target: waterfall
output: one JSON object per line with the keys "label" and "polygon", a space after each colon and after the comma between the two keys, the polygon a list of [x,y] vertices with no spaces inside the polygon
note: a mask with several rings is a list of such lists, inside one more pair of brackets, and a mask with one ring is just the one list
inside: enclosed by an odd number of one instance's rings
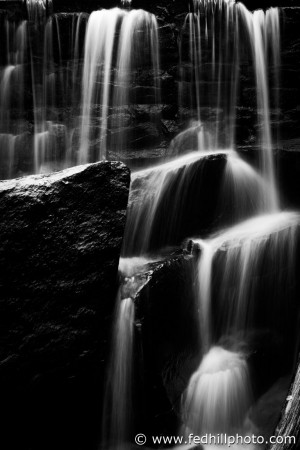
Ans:
{"label": "waterfall", "polygon": [[[198,149],[235,148],[236,110],[238,99],[239,76],[242,56],[245,50],[240,41],[240,30],[246,30],[251,51],[255,74],[257,97],[257,109],[259,130],[259,141],[261,146],[260,163],[262,175],[269,182],[270,188],[269,194],[273,211],[279,210],[275,181],[273,155],[273,142],[270,115],[269,80],[268,68],[269,60],[274,64],[275,82],[278,86],[280,53],[279,13],[277,8],[272,8],[266,12],[259,10],[252,13],[241,3],[236,3],[232,1],[198,0],[194,2],[194,10],[187,15],[182,29],[180,43],[180,69],[179,104],[183,110],[187,105],[196,120],[198,139]],[[190,133],[195,134],[195,125],[185,131],[186,138]],[[211,61],[203,60],[203,54],[208,52],[211,56]]]}
{"label": "waterfall", "polygon": [[[158,39],[156,17],[142,10],[134,10],[128,11],[115,8],[114,9],[97,11],[92,13],[89,20],[85,45],[85,53],[82,88],[83,92],[81,132],[79,158],[80,163],[96,159],[106,159],[108,149],[108,122],[111,109],[113,113],[112,118],[113,129],[112,146],[120,153],[126,142],[126,129],[123,114],[129,109],[130,97],[130,87],[133,83],[132,74],[147,61],[153,69],[153,88],[157,99],[159,95],[158,74],[159,66],[158,53]],[[96,143],[97,153],[94,157],[91,148],[91,138],[94,133],[93,139]],[[94,114],[95,105],[102,105],[99,114]],[[117,73],[114,78],[113,69],[115,63]],[[114,56],[114,51],[117,46],[116,63]],[[94,45],[95,40],[100,43],[98,47]],[[144,55],[147,51],[149,54],[148,58]],[[114,98],[111,104],[110,97]]]}
{"label": "waterfall", "polygon": [[[250,13],[241,3],[203,0],[194,1],[192,10],[186,17],[180,39],[180,70],[179,103],[183,113],[187,106],[194,121],[172,142],[170,152],[174,157],[184,151],[197,149],[203,152],[214,149],[235,148],[236,108],[238,104],[238,85],[245,44],[239,42],[240,30],[246,33],[252,57],[256,86],[259,153],[259,173],[239,158],[235,152],[230,152],[223,177],[223,189],[220,202],[225,208],[228,201],[233,205],[231,219],[233,226],[208,238],[196,240],[201,249],[195,293],[199,314],[199,343],[200,365],[190,379],[183,398],[182,416],[186,428],[197,434],[212,432],[224,433],[234,429],[245,433],[244,423],[251,400],[251,385],[246,355],[233,349],[226,349],[218,346],[218,341],[228,335],[245,337],[251,327],[258,307],[257,300],[265,292],[273,292],[274,312],[267,326],[276,326],[274,316],[284,314],[282,302],[293,279],[295,260],[294,250],[299,232],[300,219],[299,214],[280,212],[275,176],[273,149],[274,132],[271,126],[270,78],[268,70],[270,62],[274,69],[273,85],[278,88],[279,82],[278,70],[280,61],[279,12],[275,7],[265,12],[261,10]],[[264,270],[264,263],[272,275],[269,282]],[[204,59],[203,54],[211,56],[211,60]],[[278,93],[274,103],[278,109]]]}
{"label": "waterfall", "polygon": [[220,204],[219,208],[228,208],[230,212],[230,219],[233,224],[239,222],[248,217],[262,213],[267,211],[271,212],[273,204],[269,194],[270,190],[269,185],[265,179],[252,167],[242,159],[234,152],[228,153],[227,161],[222,181],[220,197]]}
{"label": "waterfall", "polygon": [[270,118],[270,104],[268,84],[267,56],[268,46],[272,44],[272,54],[275,65],[278,65],[279,55],[279,44],[277,32],[278,32],[278,9],[273,9],[271,13],[267,14],[261,10],[255,11],[252,15],[241,3],[238,6],[243,20],[248,30],[251,44],[255,69],[257,92],[257,100],[259,124],[261,128],[260,135],[260,143],[262,147],[261,158],[261,169],[264,176],[270,183],[270,198],[272,202],[273,210],[278,210],[278,201],[275,181],[272,138]]}
{"label": "waterfall", "polygon": [[[264,300],[268,303],[259,306],[268,311],[267,325],[271,327],[277,326],[278,317],[284,318],[289,305],[288,296],[288,289],[294,282],[295,253],[300,227],[300,217],[298,213],[281,212],[273,214],[257,216],[218,233],[207,240],[196,240],[202,251],[199,261],[196,293],[199,315],[200,353],[204,355],[197,370],[190,379],[183,401],[183,416],[186,426],[196,433],[201,434],[209,432],[223,433],[233,429],[243,432],[244,425],[251,398],[251,385],[246,360],[242,353],[230,352],[217,344],[223,337],[231,335],[237,340],[247,339],[247,333],[253,326],[255,316],[262,313],[257,311],[257,301],[268,293],[270,297]],[[218,324],[218,330],[213,328],[213,322]],[[216,316],[216,308],[218,312],[218,320]],[[281,305],[284,298],[285,305]]]}
{"label": "waterfall", "polygon": [[[203,129],[211,130],[213,138],[209,148],[233,148],[235,140],[235,110],[237,99],[237,94],[239,70],[239,27],[238,12],[234,2],[218,1],[199,1],[194,1],[194,10],[187,15],[182,29],[179,49],[180,53],[180,69],[179,104],[182,108],[187,106]],[[206,120],[206,116],[212,112],[213,107],[213,119]],[[212,56],[209,60],[204,59],[204,54]]]}
{"label": "waterfall", "polygon": [[1,153],[5,155],[3,159],[4,159],[6,163],[6,167],[4,167],[4,171],[11,177],[13,173],[16,148],[17,136],[11,134],[5,133],[7,134],[1,134],[0,132],[0,149]]}
{"label": "waterfall", "polygon": [[18,25],[5,19],[6,51],[5,59],[6,61],[6,66],[0,70],[0,138],[1,178],[12,177],[15,173],[14,167],[16,162],[16,139],[21,135],[24,130],[24,126],[23,121],[15,118],[13,113],[17,108],[21,115],[25,114],[24,101],[25,69],[27,45],[27,21],[23,21]]}
{"label": "waterfall", "polygon": [[[199,332],[195,366],[189,380],[179,393],[182,398],[181,422],[185,434],[247,432],[245,425],[249,411],[254,402],[252,369],[248,349],[249,334],[257,322],[269,329],[279,331],[288,317],[289,287],[294,285],[295,250],[298,244],[300,213],[285,211],[279,200],[274,160],[274,143],[280,132],[273,124],[273,118],[279,118],[280,15],[277,8],[251,13],[244,5],[233,0],[193,0],[183,19],[177,37],[177,18],[168,31],[178,43],[178,76],[173,76],[172,92],[162,93],[163,82],[177,70],[161,67],[160,28],[164,30],[164,7],[159,17],[141,9],[131,9],[132,0],[121,0],[122,8],[102,9],[90,13],[53,13],[52,0],[26,0],[28,20],[4,19],[0,30],[4,52],[0,69],[0,167],[2,179],[32,173],[46,173],[73,165],[114,158],[132,161],[132,167],[144,169],[132,171],[127,220],[119,271],[122,282],[117,296],[103,412],[103,444],[118,450],[130,442],[135,420],[135,352],[136,322],[135,299],[140,287],[137,274],[145,273],[150,264],[191,239],[199,251],[187,256],[197,261],[193,287]],[[243,159],[238,140],[238,117],[245,72],[253,93],[256,125],[253,138],[258,149],[250,163]],[[139,119],[151,122],[161,138],[156,148],[140,152],[133,147],[133,142],[148,138],[144,127],[138,135]],[[174,95],[178,95],[178,113],[172,113],[172,126],[178,131],[177,135],[168,129],[168,96]]]}
{"label": "waterfall", "polygon": [[[57,112],[67,107],[74,112],[79,109],[80,98],[77,92],[80,81],[80,62],[82,34],[84,37],[87,20],[87,14],[79,14],[63,15],[57,14],[50,17],[45,24],[43,50],[43,67],[32,65],[33,79],[34,103],[35,118],[34,147],[35,173],[48,172],[59,166],[68,166],[75,163],[75,158],[72,151],[74,131],[79,119],[68,111],[62,113],[64,117],[62,123]],[[67,34],[70,48],[62,41],[62,34]],[[72,65],[66,61],[70,54]]]}
{"label": "waterfall", "polygon": [[51,13],[53,5],[52,4],[52,0],[26,0],[26,4],[28,15],[29,20],[39,25],[42,25],[46,18],[46,15]]}
{"label": "waterfall", "polygon": [[[272,206],[269,195],[269,185],[258,172],[231,150],[219,150],[221,151],[191,152],[163,164],[132,173],[129,203],[123,250],[123,254],[129,256],[146,254],[165,246],[171,245],[183,239],[180,229],[187,229],[189,221],[198,217],[198,232],[203,220],[204,224],[203,228],[211,226],[218,216],[231,223],[247,218],[254,214],[260,214],[266,211],[272,211]],[[201,204],[206,202],[206,191],[210,176],[210,169],[213,165],[215,174],[220,173],[221,182],[219,186],[212,186],[210,194],[216,205],[209,222],[209,212],[201,209]],[[168,226],[164,225],[166,219]]]}
{"label": "waterfall", "polygon": [[[113,105],[118,112],[114,125],[116,130],[112,145],[117,154],[121,156],[127,141],[126,136],[126,114],[130,109],[130,104],[134,99],[130,98],[130,92],[129,88],[134,82],[134,74],[138,68],[146,64],[152,73],[154,96],[154,105],[160,104],[159,64],[159,58],[158,37],[157,24],[155,16],[142,10],[132,10],[124,17],[120,32],[120,42],[117,60],[117,75],[115,85],[114,100]],[[145,54],[148,50],[149,55]]]}
{"label": "waterfall", "polygon": [[[210,314],[212,281],[215,264],[222,264],[222,272],[219,282],[219,296],[218,303],[226,316],[222,320],[223,325],[218,325],[224,335],[233,329],[236,333],[242,330],[246,332],[252,321],[251,307],[255,306],[255,300],[259,287],[254,284],[253,280],[258,279],[264,264],[268,261],[268,270],[272,273],[276,273],[285,263],[287,267],[287,273],[292,277],[295,260],[295,252],[297,236],[299,232],[300,218],[298,213],[281,212],[267,215],[259,215],[238,224],[206,240],[194,240],[199,244],[203,251],[199,261],[198,277],[199,289],[198,293],[201,322],[208,326],[211,322]],[[272,289],[279,291],[286,289],[292,278],[285,278],[285,286],[282,279],[278,278],[272,282],[277,282],[278,286],[273,285]],[[207,336],[212,336],[212,330],[205,330],[201,339],[203,342],[207,341]],[[210,341],[206,347],[213,343]]]}
{"label": "waterfall", "polygon": [[117,449],[122,447],[129,438],[128,434],[131,430],[133,409],[132,400],[132,388],[134,384],[133,375],[133,353],[134,321],[135,309],[133,300],[131,298],[121,299],[119,296],[115,320],[115,325],[113,339],[111,366],[109,370],[108,384],[105,393],[106,400],[105,401],[103,419],[103,437],[112,447]]}
{"label": "waterfall", "polygon": [[[106,154],[107,128],[107,121],[110,91],[113,81],[111,77],[113,51],[117,25],[122,16],[125,14],[124,11],[117,9],[96,11],[91,14],[88,24],[85,46],[85,57],[83,73],[83,90],[81,136],[81,140],[79,156],[79,162],[82,163],[86,162],[90,159],[89,155],[91,120],[91,108],[97,103],[101,105],[99,142],[99,148],[98,159],[104,159]],[[99,45],[95,46],[95,42],[99,42]]]}
{"label": "waterfall", "polygon": [[233,433],[242,428],[245,416],[251,404],[252,394],[249,370],[246,361],[241,354],[232,352],[225,350],[221,347],[215,346],[204,357],[198,371],[192,376],[187,389],[183,415],[188,428],[187,435],[190,431],[199,436],[210,433],[215,436],[222,433]]}
{"label": "waterfall", "polygon": [[[211,157],[217,156],[226,157],[226,152],[212,152],[202,153],[194,152],[155,167],[135,172],[132,175],[127,221],[125,232],[123,252],[125,256],[139,255],[151,252],[153,245],[152,241],[154,238],[158,239],[161,246],[169,245],[176,235],[180,228],[183,217],[183,208],[189,206],[190,188],[194,179],[198,189],[200,188],[199,181],[207,163]],[[168,217],[168,227],[164,230],[161,225],[167,215]],[[163,218],[159,215],[163,213]],[[195,190],[192,194],[196,194]]]}
{"label": "waterfall", "polygon": [[[5,162],[1,171],[3,178],[13,176],[25,169],[30,173],[48,172],[80,163],[97,161],[109,157],[108,152],[113,151],[119,155],[128,147],[127,142],[129,138],[124,117],[130,115],[131,104],[135,95],[135,76],[141,68],[151,71],[153,97],[151,102],[156,105],[160,103],[158,28],[155,16],[142,10],[113,9],[96,11],[89,16],[85,13],[65,13],[53,14],[51,0],[27,0],[28,21],[19,23],[6,19],[4,25],[4,39],[6,50],[5,66],[0,72],[0,133],[21,134],[27,149],[24,162],[18,158],[18,149],[14,155],[13,172],[4,171]],[[32,92],[31,104],[24,108],[24,102],[30,88]],[[27,113],[28,109],[33,111],[33,134],[27,122],[32,120]],[[12,118],[12,112],[18,111],[18,124]],[[30,130],[30,142],[22,133]],[[96,39],[99,46],[93,45]]]}
{"label": "waterfall", "polygon": [[23,21],[17,26],[6,19],[5,23],[6,33],[6,66],[0,71],[0,132],[7,133],[14,131],[19,132],[21,128],[21,123],[16,124],[12,119],[12,109],[17,107],[21,114],[24,113],[24,84],[25,80],[24,65],[26,61],[27,37],[27,22]]}

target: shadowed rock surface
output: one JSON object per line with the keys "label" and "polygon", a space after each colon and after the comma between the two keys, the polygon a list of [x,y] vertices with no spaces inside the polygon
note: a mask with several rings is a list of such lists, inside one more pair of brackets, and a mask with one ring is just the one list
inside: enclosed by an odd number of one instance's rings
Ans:
{"label": "shadowed rock surface", "polygon": [[1,424],[0,447],[8,449],[20,448],[27,449],[69,449],[96,448],[101,406],[101,388],[117,285],[117,269],[124,228],[129,184],[129,171],[121,162],[101,163],[73,168],[47,176],[34,176],[0,183],[0,372]]}

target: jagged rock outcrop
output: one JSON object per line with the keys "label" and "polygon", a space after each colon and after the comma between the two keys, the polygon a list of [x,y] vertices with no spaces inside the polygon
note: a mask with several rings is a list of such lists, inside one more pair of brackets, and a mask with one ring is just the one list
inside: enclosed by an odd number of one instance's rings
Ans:
{"label": "jagged rock outcrop", "polygon": [[293,450],[299,448],[300,440],[300,365],[298,362],[298,365],[293,382],[289,391],[289,394],[286,399],[283,407],[280,421],[274,435],[276,442],[268,445],[266,450]]}
{"label": "jagged rock outcrop", "polygon": [[69,449],[96,448],[97,434],[99,430],[104,362],[108,351],[111,323],[117,286],[117,272],[125,221],[129,182],[129,170],[120,162],[101,162],[96,164],[81,166],[49,175],[32,176],[0,183],[0,373],[1,423],[0,446],[9,449],[21,448],[26,449]]}

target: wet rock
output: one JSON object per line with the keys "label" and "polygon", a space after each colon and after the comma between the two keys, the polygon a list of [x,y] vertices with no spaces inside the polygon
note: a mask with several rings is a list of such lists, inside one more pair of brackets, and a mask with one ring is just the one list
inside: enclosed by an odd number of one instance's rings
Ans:
{"label": "wet rock", "polygon": [[33,176],[0,183],[0,208],[1,214],[0,237],[0,388],[2,401],[0,447],[7,448],[39,449],[42,441],[45,449],[69,449],[96,448],[100,420],[101,402],[101,391],[117,283],[117,269],[124,227],[129,183],[129,170],[121,163],[100,163],[82,166],[46,176]]}
{"label": "wet rock", "polygon": [[184,251],[179,251],[155,263],[150,264],[147,274],[147,281],[135,298],[136,310],[136,319],[139,325],[139,333],[144,364],[144,391],[145,399],[140,412],[143,420],[140,426],[150,435],[157,434],[168,435],[177,434],[178,420],[174,408],[176,404],[177,412],[180,407],[180,396],[186,385],[189,376],[196,367],[193,359],[198,340],[197,311],[193,296],[193,276],[196,258]]}
{"label": "wet rock", "polygon": [[300,394],[299,390],[300,384],[300,372],[299,359],[294,378],[288,394],[286,397],[283,408],[282,408],[280,421],[276,430],[273,434],[277,439],[275,443],[267,446],[267,450],[281,450],[283,445],[278,442],[287,442],[283,447],[287,450],[292,450],[299,447],[300,439],[300,404],[299,400]]}
{"label": "wet rock", "polygon": [[[132,180],[128,214],[128,225],[125,236],[127,256],[156,251],[164,247],[172,245],[180,245],[183,239],[200,234],[205,235],[221,221],[225,221],[229,211],[219,214],[220,190],[220,184],[214,180],[222,180],[227,159],[226,154],[221,153],[200,158],[191,163],[187,162],[180,167],[172,169],[164,180],[161,176],[160,167],[149,169],[144,177],[135,176]],[[151,209],[153,183],[162,183],[160,194],[155,203],[155,209]],[[151,228],[146,224],[151,221]],[[148,216],[150,210],[152,215]]]}

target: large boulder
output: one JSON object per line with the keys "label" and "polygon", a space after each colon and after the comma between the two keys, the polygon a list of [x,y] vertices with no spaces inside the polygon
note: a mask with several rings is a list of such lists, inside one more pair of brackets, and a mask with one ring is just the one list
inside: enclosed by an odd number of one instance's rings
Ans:
{"label": "large boulder", "polygon": [[124,229],[130,176],[127,168],[120,162],[101,162],[96,164],[77,167],[49,175],[32,176],[0,183],[0,371],[1,423],[0,446],[4,448],[42,449],[95,449],[101,420],[102,387],[117,286],[118,263]]}

